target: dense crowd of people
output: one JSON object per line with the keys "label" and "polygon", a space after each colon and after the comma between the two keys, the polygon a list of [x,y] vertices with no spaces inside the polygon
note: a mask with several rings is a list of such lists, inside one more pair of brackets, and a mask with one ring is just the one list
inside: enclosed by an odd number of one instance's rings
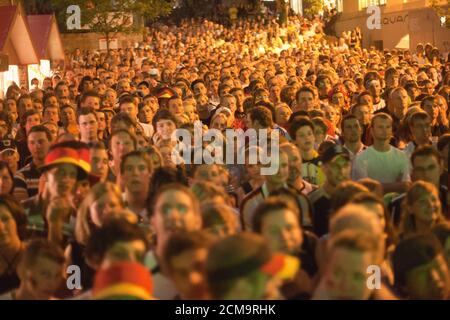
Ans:
{"label": "dense crowd of people", "polygon": [[[450,68],[448,57],[430,44],[419,44],[413,51],[363,49],[359,30],[344,34],[335,44],[323,35],[323,22],[292,16],[284,26],[272,20],[240,19],[228,27],[205,20],[188,20],[177,26],[156,25],[138,46],[104,52],[75,50],[68,58],[68,68],[26,89],[11,84],[0,107],[0,299],[450,299],[450,220],[448,183]],[[278,169],[274,175],[260,174],[267,163],[251,162],[251,154],[261,154],[262,147],[246,145],[231,150],[234,155],[244,154],[245,163],[214,163],[186,161],[197,150],[208,150],[208,141],[186,148],[182,159],[176,157],[174,136],[180,128],[194,133],[196,123],[204,136],[213,131],[223,137],[217,145],[225,152],[230,150],[229,132],[277,132],[279,150],[275,161]]]}

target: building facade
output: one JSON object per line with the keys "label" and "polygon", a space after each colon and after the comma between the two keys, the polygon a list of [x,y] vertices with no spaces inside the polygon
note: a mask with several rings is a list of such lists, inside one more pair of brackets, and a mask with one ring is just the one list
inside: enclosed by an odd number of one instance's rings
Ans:
{"label": "building facade", "polygon": [[[380,49],[389,48],[414,49],[418,43],[429,43],[438,48],[443,52],[448,52],[450,48],[450,29],[446,27],[445,17],[439,17],[435,10],[430,7],[430,1],[426,0],[346,0],[342,2],[342,10],[336,24],[336,32],[339,36],[343,31],[347,31],[359,27],[362,31],[364,47],[374,46]],[[378,6],[380,15],[378,16],[376,11],[368,11],[369,6]],[[448,0],[444,0],[440,2],[445,6]]]}

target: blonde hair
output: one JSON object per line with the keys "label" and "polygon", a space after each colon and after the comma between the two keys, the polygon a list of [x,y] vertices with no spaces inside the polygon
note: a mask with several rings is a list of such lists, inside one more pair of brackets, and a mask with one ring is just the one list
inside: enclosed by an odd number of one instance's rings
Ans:
{"label": "blonde hair", "polygon": [[124,207],[123,201],[122,199],[120,190],[118,186],[110,182],[98,182],[95,186],[91,188],[88,194],[81,204],[77,212],[77,217],[75,227],[75,235],[76,241],[80,244],[85,245],[91,235],[93,227],[93,223],[91,219],[91,215],[90,208],[92,204],[103,196],[107,194],[111,194],[117,197],[120,204]]}
{"label": "blonde hair", "polygon": [[227,126],[229,126],[229,119],[224,113],[220,112],[213,115],[212,119],[211,117],[210,125],[211,123],[210,128],[214,128],[213,127],[214,122],[217,118],[222,117],[225,119]]}
{"label": "blonde hair", "polygon": [[[417,200],[423,195],[434,194],[439,200],[439,192],[433,184],[423,181],[416,181],[408,190],[402,204],[402,208],[403,216],[400,225],[400,234],[406,235],[406,236],[416,232],[415,217],[409,208],[414,205]],[[442,215],[442,208],[440,208],[437,223],[445,221]]]}

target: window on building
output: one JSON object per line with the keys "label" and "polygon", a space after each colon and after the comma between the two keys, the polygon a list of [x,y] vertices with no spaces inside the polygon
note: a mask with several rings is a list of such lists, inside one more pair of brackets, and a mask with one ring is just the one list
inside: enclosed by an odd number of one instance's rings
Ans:
{"label": "window on building", "polygon": [[359,0],[359,10],[365,9],[370,6],[378,6],[385,5],[387,4],[387,0]]}

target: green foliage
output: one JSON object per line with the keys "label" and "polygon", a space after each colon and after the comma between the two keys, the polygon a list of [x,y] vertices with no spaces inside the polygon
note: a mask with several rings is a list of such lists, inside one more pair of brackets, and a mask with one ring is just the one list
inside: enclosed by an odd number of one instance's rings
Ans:
{"label": "green foliage", "polygon": [[71,5],[78,5],[81,10],[81,25],[89,27],[92,31],[104,34],[105,36],[113,35],[120,32],[125,33],[135,32],[140,30],[142,26],[137,23],[131,24],[131,16],[135,17],[139,16],[149,20],[169,14],[173,5],[170,0],[77,0],[51,0],[53,6],[58,13],[58,17],[61,21],[65,21],[67,17],[66,9]]}
{"label": "green foliage", "polygon": [[447,4],[445,5],[444,6],[445,1],[439,0],[430,0],[430,5],[435,11],[439,17],[446,17],[446,27],[450,29],[450,0],[447,0]]}
{"label": "green foliage", "polygon": [[304,16],[311,18],[318,14],[321,9],[322,9],[323,5],[323,1],[321,0],[303,0],[303,8]]}

